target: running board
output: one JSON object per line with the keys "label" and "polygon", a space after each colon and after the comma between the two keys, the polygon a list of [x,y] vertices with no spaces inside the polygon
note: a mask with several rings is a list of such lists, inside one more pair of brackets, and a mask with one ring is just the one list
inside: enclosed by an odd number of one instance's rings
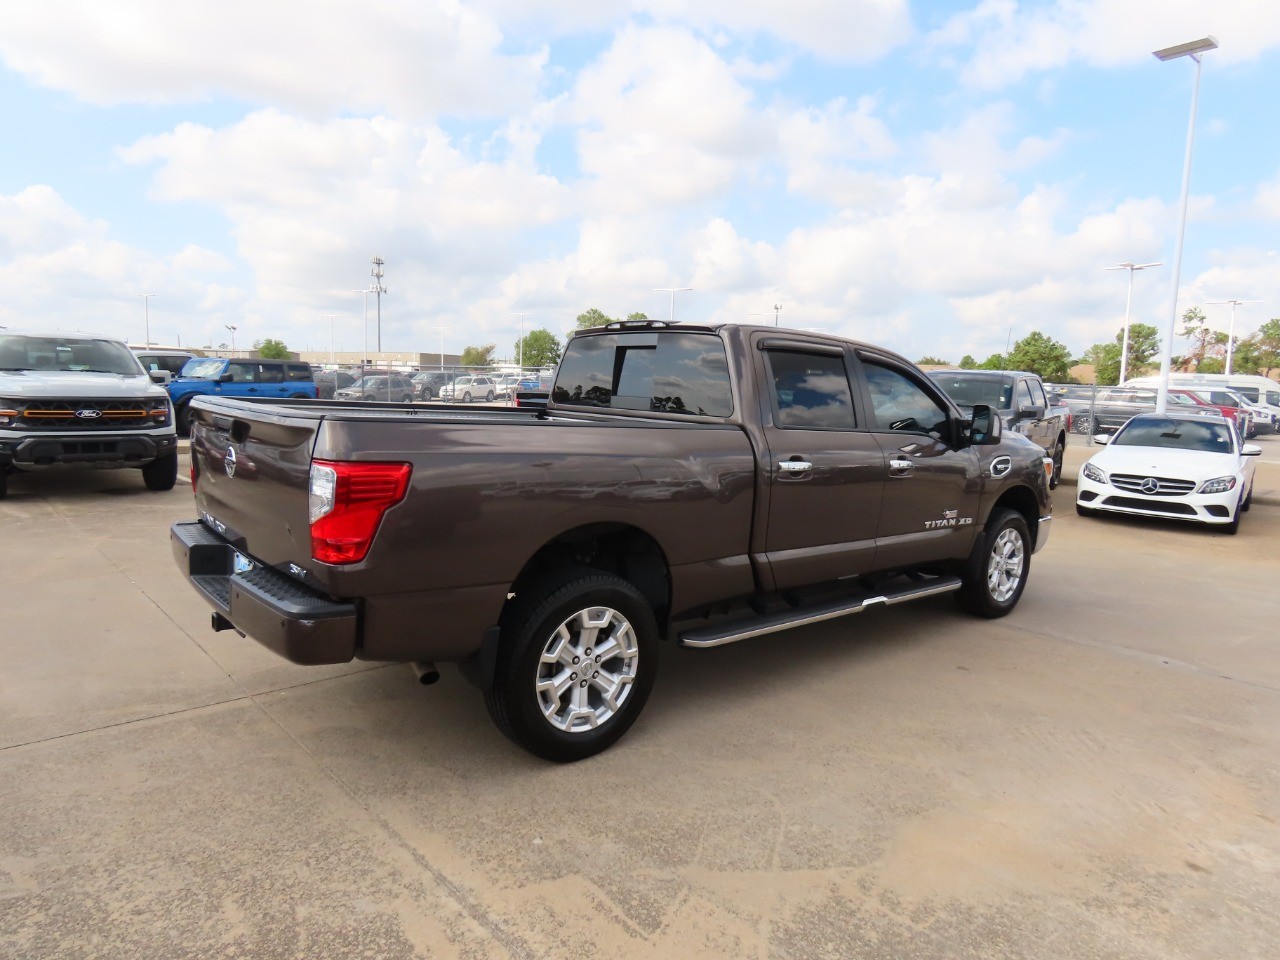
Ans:
{"label": "running board", "polygon": [[900,591],[856,599],[844,599],[794,608],[783,612],[748,618],[725,624],[685,631],[678,635],[678,644],[685,647],[708,648],[859,613],[874,605],[893,605],[953,591],[961,586],[961,578],[953,576],[939,576],[922,583],[916,583]]}

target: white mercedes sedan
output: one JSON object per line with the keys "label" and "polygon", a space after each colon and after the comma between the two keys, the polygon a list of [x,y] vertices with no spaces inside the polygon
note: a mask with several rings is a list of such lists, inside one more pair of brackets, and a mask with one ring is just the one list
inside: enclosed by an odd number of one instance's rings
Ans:
{"label": "white mercedes sedan", "polygon": [[1260,446],[1242,443],[1233,425],[1226,419],[1167,412],[1143,414],[1133,417],[1111,437],[1099,435],[1094,441],[1106,446],[1083,465],[1078,478],[1076,508],[1082,517],[1109,512],[1193,521],[1215,526],[1232,535],[1238,531],[1242,513],[1250,509],[1256,458],[1263,452]]}

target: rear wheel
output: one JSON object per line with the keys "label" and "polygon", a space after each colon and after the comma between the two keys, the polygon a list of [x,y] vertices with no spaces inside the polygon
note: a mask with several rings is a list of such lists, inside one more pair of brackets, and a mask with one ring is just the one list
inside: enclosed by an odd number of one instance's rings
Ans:
{"label": "rear wheel", "polygon": [[558,762],[576,761],[599,753],[617,741],[634,722],[643,707],[656,677],[658,629],[648,601],[628,582],[611,574],[576,567],[522,590],[503,620],[502,637],[493,684],[486,696],[487,707],[498,728],[515,743],[539,757]]}
{"label": "rear wheel", "polygon": [[486,402],[491,402],[495,399],[495,394],[493,390],[489,390],[486,395]]}
{"label": "rear wheel", "polygon": [[1093,426],[1093,419],[1086,413],[1072,419],[1072,432],[1077,434],[1086,435],[1092,434]]}
{"label": "rear wheel", "polygon": [[173,489],[176,483],[178,468],[178,458],[177,453],[158,458],[143,466],[142,471],[144,482],[148,490],[157,491],[167,491]]}
{"label": "rear wheel", "polygon": [[967,563],[962,576],[962,586],[956,594],[957,602],[968,612],[987,618],[1003,617],[1015,608],[1025,587],[1029,571],[1031,548],[1031,540],[1025,519],[1013,510],[1003,509],[994,512]]}

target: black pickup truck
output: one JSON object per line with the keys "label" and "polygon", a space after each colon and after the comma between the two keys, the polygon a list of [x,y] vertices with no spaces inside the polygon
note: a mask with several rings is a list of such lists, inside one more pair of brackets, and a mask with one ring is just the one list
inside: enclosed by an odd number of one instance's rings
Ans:
{"label": "black pickup truck", "polygon": [[647,321],[577,332],[568,343],[544,410],[462,409],[441,406],[197,399],[191,448],[196,518],[170,530],[176,563],[213,609],[213,628],[241,630],[294,662],[411,661],[426,683],[438,678],[436,661],[456,661],[483,692],[496,725],[516,743],[543,757],[563,762],[590,756],[615,742],[636,719],[655,680],[660,639],[702,649],[948,592],[979,617],[1002,617],[1015,607],[1028,580],[1031,556],[1047,542],[1051,517],[1048,457],[1028,438],[1004,432],[1000,417],[983,404],[964,414],[912,363],[889,351],[839,338],[771,327],[667,325]]}
{"label": "black pickup truck", "polygon": [[1039,444],[1053,460],[1053,471],[1049,487],[1056,488],[1060,482],[1070,417],[1068,406],[1051,399],[1040,376],[1026,371],[962,370],[933,370],[928,374],[962,410],[972,410],[976,403],[988,405],[1000,415],[1006,430],[1022,434]]}

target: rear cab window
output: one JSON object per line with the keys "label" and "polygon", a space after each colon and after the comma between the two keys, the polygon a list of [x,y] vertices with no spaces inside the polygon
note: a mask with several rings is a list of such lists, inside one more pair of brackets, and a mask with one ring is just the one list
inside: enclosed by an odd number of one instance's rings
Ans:
{"label": "rear cab window", "polygon": [[727,417],[734,413],[728,362],[723,342],[715,334],[671,331],[643,331],[580,336],[571,341],[562,360],[550,398],[558,405],[654,412],[694,416]]}

